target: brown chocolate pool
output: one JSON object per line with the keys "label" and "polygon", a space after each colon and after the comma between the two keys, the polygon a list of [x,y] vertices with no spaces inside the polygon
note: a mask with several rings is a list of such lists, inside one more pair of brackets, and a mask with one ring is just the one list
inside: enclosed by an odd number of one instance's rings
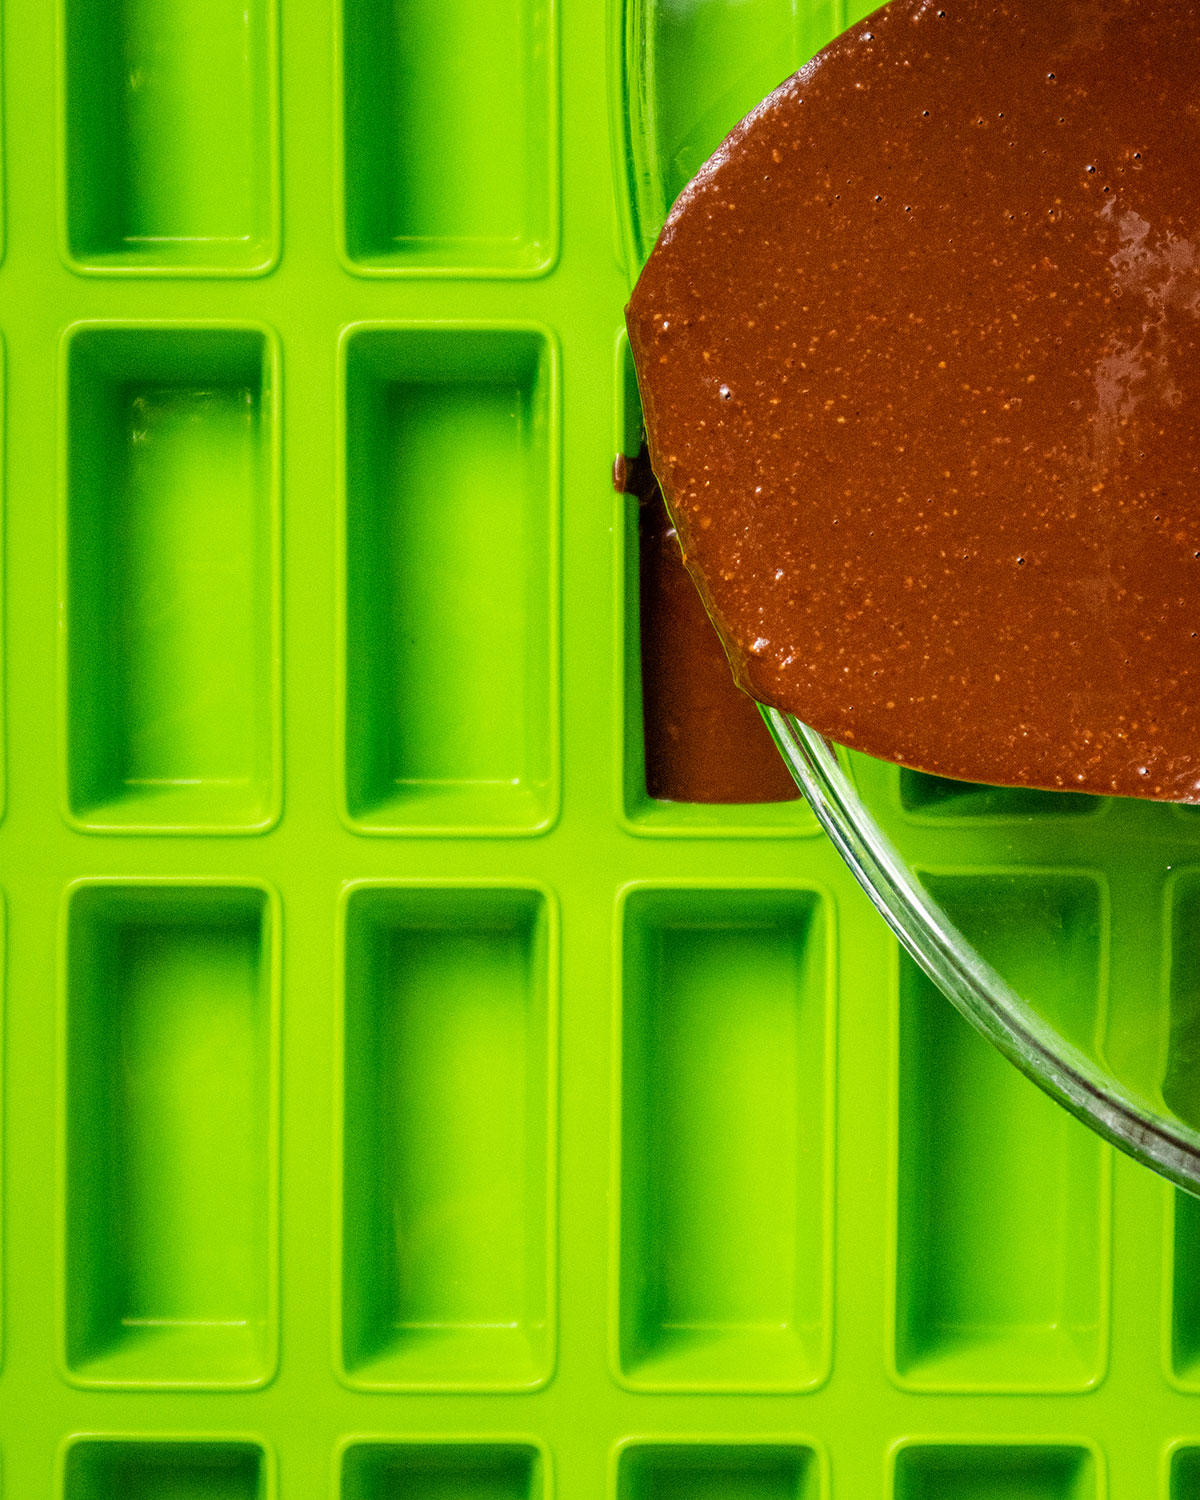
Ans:
{"label": "brown chocolate pool", "polygon": [[654,799],[711,804],[748,804],[797,800],[799,793],[752,699],[734,681],[721,642],[683,565],[679,543],[644,449],[635,459],[619,456],[614,467],[614,487],[638,498],[639,600],[644,760],[647,793]]}

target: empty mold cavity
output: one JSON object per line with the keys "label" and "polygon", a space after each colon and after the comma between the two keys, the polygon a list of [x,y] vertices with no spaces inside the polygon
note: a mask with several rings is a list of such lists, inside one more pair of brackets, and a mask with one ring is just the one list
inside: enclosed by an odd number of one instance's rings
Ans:
{"label": "empty mold cavity", "polygon": [[354,268],[367,272],[446,272],[488,275],[533,275],[548,268],[554,256],[557,229],[555,68],[556,44],[551,0],[459,0],[432,8],[413,0],[381,5],[372,0],[342,0],[344,229],[346,253]]}
{"label": "empty mold cavity", "polygon": [[527,833],[546,828],[555,811],[554,639],[556,631],[556,498],[553,355],[545,334],[528,328],[368,328],[355,330],[346,342],[346,527],[345,792],[348,817],[360,831],[469,831]]}
{"label": "empty mold cavity", "polygon": [[231,327],[79,325],[68,340],[68,435],[66,580],[68,809],[78,824],[101,831],[250,832],[268,826],[278,807],[276,401],[273,348],[261,330]]}
{"label": "empty mold cavity", "polygon": [[894,1500],[996,1500],[1095,1500],[1100,1492],[1095,1458],[1090,1449],[1070,1445],[1049,1443],[1008,1445],[978,1444],[915,1445],[902,1448],[895,1454]]}
{"label": "empty mold cavity", "polygon": [[1025,818],[1078,816],[1096,812],[1104,805],[1104,799],[1081,793],[1044,791],[1030,788],[997,787],[941,777],[901,767],[899,773],[901,803],[905,811],[924,815],[951,818]]}
{"label": "empty mold cavity", "polygon": [[64,1456],[63,1500],[267,1500],[270,1490],[264,1453],[256,1444],[237,1441],[112,1439],[90,1438],[72,1441]]}
{"label": "empty mold cavity", "polygon": [[629,892],[624,907],[619,1307],[619,1368],[628,1385],[649,1389],[801,1390],[819,1383],[827,1368],[829,1014],[826,919],[821,898],[814,891],[638,887]]}
{"label": "empty mold cavity", "polygon": [[86,271],[183,274],[251,274],[269,269],[278,250],[275,0],[131,0],[97,6],[88,0],[64,0],[67,253],[76,267]]}
{"label": "empty mold cavity", "polygon": [[66,1046],[65,1357],[70,1378],[87,1385],[250,1386],[270,1378],[275,1358],[274,1222],[275,1218],[273,923],[266,892],[252,886],[104,884],[77,886],[69,904]]}
{"label": "empty mold cavity", "polygon": [[679,4],[672,0],[626,0],[626,80],[633,119],[638,205],[640,253],[648,254],[663,219],[679,192],[742,117],[842,29],[839,7],[831,0],[819,0],[799,6],[788,0],[751,0],[734,6],[708,3]]}
{"label": "empty mold cavity", "polygon": [[[902,957],[900,1000],[898,1211],[895,1366],[903,1383],[931,1389],[1068,1390],[1090,1387],[1103,1376],[1107,1350],[1107,1147],[1026,1079],[962,1017],[911,961]],[[953,920],[1022,995],[1091,1014],[1100,973],[1098,890],[1087,878],[1048,874],[1006,881],[996,877],[945,877],[928,883]]]}
{"label": "empty mold cavity", "polygon": [[628,1445],[620,1454],[616,1500],[816,1500],[820,1493],[820,1472],[815,1453],[807,1447],[770,1443],[709,1444],[705,1443]]}
{"label": "empty mold cavity", "polygon": [[447,1443],[407,1442],[364,1442],[349,1445],[343,1452],[340,1500],[542,1500],[546,1487],[540,1450],[522,1443],[465,1442]]}
{"label": "empty mold cavity", "polygon": [[[1170,1350],[1172,1373],[1179,1382],[1191,1388],[1200,1388],[1200,1200],[1180,1190],[1173,1190],[1173,1225],[1171,1269]],[[1194,1493],[1200,1498],[1200,1484]]]}
{"label": "empty mold cavity", "polygon": [[547,1378],[552,1359],[549,1282],[551,1012],[549,912],[544,897],[535,890],[482,887],[424,888],[378,886],[354,889],[346,908],[341,1356],[347,1381],[369,1387],[530,1388]]}
{"label": "empty mold cavity", "polygon": [[923,875],[919,878],[947,919],[1038,1016],[1089,1059],[1098,1059],[1098,1038],[1103,1029],[1108,966],[1107,953],[1108,894],[1106,886],[1087,873],[1031,867],[1020,871]]}
{"label": "empty mold cavity", "polygon": [[1200,1130],[1200,871],[1194,870],[1181,873],[1168,887],[1169,919],[1170,928],[1167,1049],[1162,1084],[1163,1103],[1186,1125]]}
{"label": "empty mold cavity", "polygon": [[1168,1500],[1196,1500],[1200,1495],[1200,1447],[1182,1445],[1172,1453],[1170,1462]]}

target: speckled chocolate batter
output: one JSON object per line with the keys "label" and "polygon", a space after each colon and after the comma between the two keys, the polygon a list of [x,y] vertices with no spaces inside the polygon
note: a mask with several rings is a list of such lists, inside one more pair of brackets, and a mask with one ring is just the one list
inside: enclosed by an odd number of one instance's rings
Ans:
{"label": "speckled chocolate batter", "polygon": [[1099,0],[896,0],[830,46],[747,118],[679,199],[627,310],[652,456],[691,568],[745,688],[841,741],[920,769],[968,780],[1200,801],[1200,3]]}

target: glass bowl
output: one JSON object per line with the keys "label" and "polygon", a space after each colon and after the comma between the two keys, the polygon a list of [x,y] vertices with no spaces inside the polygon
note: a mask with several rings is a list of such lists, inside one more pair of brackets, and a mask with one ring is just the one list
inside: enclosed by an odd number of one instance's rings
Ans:
{"label": "glass bowl", "polygon": [[[908,771],[842,750],[783,713],[764,711],[780,750],[829,835],[908,953],[987,1037],[1034,1081],[1102,1135],[1184,1187],[1200,1190],[1200,810],[1129,800],[974,786]],[[876,8],[849,0],[612,0],[610,67],[611,129],[622,249],[631,285],[680,189],[743,115],[844,27]]]}

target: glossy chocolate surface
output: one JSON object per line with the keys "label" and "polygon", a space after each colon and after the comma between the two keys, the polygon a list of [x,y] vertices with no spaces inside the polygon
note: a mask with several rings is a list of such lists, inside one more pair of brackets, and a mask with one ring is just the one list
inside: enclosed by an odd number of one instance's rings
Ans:
{"label": "glossy chocolate surface", "polygon": [[679,198],[627,310],[652,459],[692,570],[746,689],[845,743],[926,771],[975,781],[1200,801],[1200,5],[1108,0],[896,0],[835,42],[749,116]]}

